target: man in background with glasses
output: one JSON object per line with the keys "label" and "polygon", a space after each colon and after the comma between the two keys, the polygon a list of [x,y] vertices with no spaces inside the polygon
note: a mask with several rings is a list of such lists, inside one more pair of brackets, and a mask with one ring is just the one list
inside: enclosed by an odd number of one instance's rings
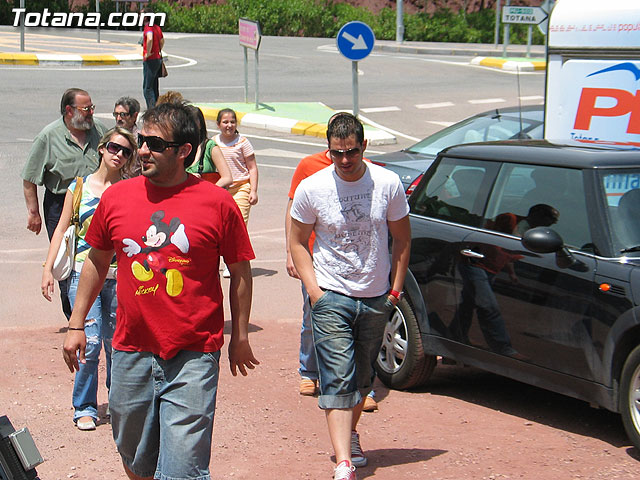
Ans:
{"label": "man in background with glasses", "polygon": [[[139,131],[136,123],[140,109],[140,103],[135,98],[129,97],[121,97],[116,102],[114,108],[113,115],[117,126],[127,129],[137,138]],[[141,166],[140,159],[136,158],[135,163],[131,167],[131,177],[138,176],[141,172]]]}
{"label": "man in background with glasses", "polygon": [[199,140],[199,131],[187,105],[165,103],[144,112],[142,130],[138,135],[139,155],[142,161],[142,175],[114,185],[104,192],[85,238],[92,248],[83,267],[69,330],[64,343],[64,359],[72,373],[84,359],[86,339],[82,328],[85,316],[108,270],[114,251],[117,258],[118,307],[116,332],[113,338],[112,379],[109,399],[113,433],[127,476],[131,479],[171,478],[208,480],[220,356],[223,341],[224,311],[219,269],[221,255],[230,270],[229,302],[231,306],[231,335],[228,351],[231,373],[245,375],[259,363],[253,355],[248,338],[248,326],[252,297],[252,280],[250,262],[254,255],[240,210],[227,191],[187,173],[184,168],[193,162]]}
{"label": "man in background with glasses", "polygon": [[[95,108],[90,96],[86,91],[78,88],[70,88],[63,93],[60,107],[61,117],[44,128],[35,138],[22,172],[24,196],[28,213],[27,229],[37,234],[41,232],[42,220],[39,209],[37,186],[44,185],[45,189],[43,204],[44,220],[50,241],[59,220],[67,188],[73,179],[78,176],[84,176],[95,171],[98,167],[99,158],[97,148],[100,139],[106,130],[105,126],[99,122],[94,122],[93,115]],[[71,309],[67,295],[67,280],[59,282],[63,311],[68,319],[71,313]]]}
{"label": "man in background with glasses", "polygon": [[[363,156],[367,144],[362,123],[351,114],[343,113],[335,116],[328,125],[327,134],[329,153],[333,165],[320,171],[301,181],[296,189],[291,207],[290,249],[295,268],[309,295],[313,336],[316,352],[320,386],[319,407],[324,410],[337,464],[334,470],[334,480],[356,480],[355,464],[364,465],[368,462],[361,449],[357,427],[365,397],[371,389],[375,375],[373,367],[379,351],[386,323],[400,300],[409,260],[411,236],[406,197],[399,177],[380,166],[364,161]],[[311,254],[308,243],[312,231],[317,236]],[[389,234],[392,240],[391,255],[389,260]]]}

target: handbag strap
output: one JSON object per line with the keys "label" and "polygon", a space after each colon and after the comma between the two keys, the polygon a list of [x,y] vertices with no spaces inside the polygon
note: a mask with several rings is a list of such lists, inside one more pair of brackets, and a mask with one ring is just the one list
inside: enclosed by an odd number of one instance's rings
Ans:
{"label": "handbag strap", "polygon": [[80,206],[82,197],[83,181],[83,177],[78,176],[76,179],[76,183],[73,194],[73,213],[71,221],[71,225],[75,224],[78,228],[80,226],[79,211]]}

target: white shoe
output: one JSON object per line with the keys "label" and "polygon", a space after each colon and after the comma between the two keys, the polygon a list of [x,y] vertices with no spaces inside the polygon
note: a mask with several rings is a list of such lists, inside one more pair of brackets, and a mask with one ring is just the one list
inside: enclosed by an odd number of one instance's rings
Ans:
{"label": "white shoe", "polygon": [[348,461],[344,460],[337,465],[334,470],[334,480],[356,480],[356,473],[355,475],[356,466],[350,465]]}
{"label": "white shoe", "polygon": [[83,417],[77,420],[76,424],[77,428],[82,431],[89,431],[94,430],[96,429],[96,425],[94,419],[90,417]]}

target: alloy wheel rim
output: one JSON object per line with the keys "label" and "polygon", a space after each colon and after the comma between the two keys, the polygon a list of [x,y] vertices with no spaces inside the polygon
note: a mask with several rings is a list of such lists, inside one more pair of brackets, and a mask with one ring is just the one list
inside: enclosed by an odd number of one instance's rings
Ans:
{"label": "alloy wheel rim", "polygon": [[383,339],[380,351],[378,355],[378,364],[386,373],[393,374],[399,371],[406,356],[408,346],[406,320],[400,309],[396,307],[393,315],[386,325],[384,330]]}

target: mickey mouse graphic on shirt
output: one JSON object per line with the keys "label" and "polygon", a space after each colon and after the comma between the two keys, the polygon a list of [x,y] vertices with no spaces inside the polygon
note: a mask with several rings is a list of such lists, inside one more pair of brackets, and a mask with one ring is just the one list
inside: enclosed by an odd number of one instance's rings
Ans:
{"label": "mickey mouse graphic on shirt", "polygon": [[134,260],[131,266],[134,277],[140,281],[146,282],[154,278],[155,272],[161,273],[166,276],[166,288],[167,294],[174,297],[180,294],[183,289],[183,277],[179,270],[170,267],[170,261],[164,252],[160,253],[161,250],[174,245],[185,255],[189,250],[189,243],[184,226],[176,216],[167,223],[163,222],[166,213],[160,209],[151,215],[151,224],[142,237],[142,245],[129,238],[122,239],[125,246],[122,251],[129,257],[136,255],[145,255],[141,262]]}

